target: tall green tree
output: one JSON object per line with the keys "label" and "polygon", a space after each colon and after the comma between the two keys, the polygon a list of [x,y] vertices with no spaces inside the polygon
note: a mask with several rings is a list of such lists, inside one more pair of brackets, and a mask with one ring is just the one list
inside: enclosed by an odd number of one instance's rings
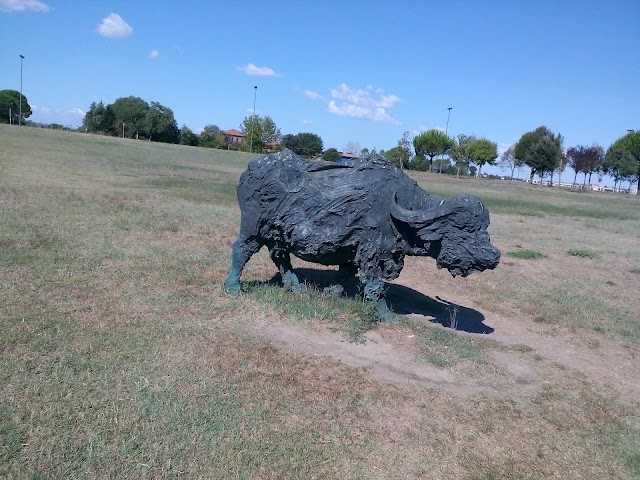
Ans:
{"label": "tall green tree", "polygon": [[110,105],[105,106],[101,100],[99,103],[92,103],[84,118],[82,127],[85,132],[92,133],[97,133],[109,135],[113,135],[116,133],[113,130],[115,122],[115,115]]}
{"label": "tall green tree", "polygon": [[204,128],[199,137],[199,146],[207,148],[212,148],[221,149],[226,148],[226,138],[223,131],[216,125],[208,125],[204,127]]}
{"label": "tall green tree", "polygon": [[635,176],[639,186],[637,194],[640,195],[640,131],[632,131],[617,140],[609,147],[608,151],[621,149],[626,151],[633,156],[637,164],[637,168]]}
{"label": "tall green tree", "polygon": [[431,172],[433,169],[433,159],[438,155],[444,154],[446,152],[454,145],[454,141],[444,133],[436,129],[432,129],[422,133],[414,138],[413,143],[416,155],[422,155],[429,158],[430,170]]}
{"label": "tall green tree", "polygon": [[638,165],[635,158],[627,149],[617,146],[608,149],[604,159],[601,165],[602,172],[611,176],[615,182],[614,187],[623,182],[621,181],[629,181],[630,185],[637,180]]}
{"label": "tall green tree", "polygon": [[280,130],[271,117],[267,116],[262,117],[258,115],[245,117],[239,128],[245,136],[244,142],[246,151],[252,150],[255,153],[263,153],[267,144],[272,143],[279,143],[282,139],[282,135]]}
{"label": "tall green tree", "polygon": [[404,160],[404,153],[400,146],[396,146],[389,149],[386,153],[386,158],[396,165],[402,169],[408,167]]}
{"label": "tall green tree", "polygon": [[476,136],[470,136],[463,134],[459,134],[453,145],[449,150],[449,156],[453,161],[456,167],[456,176],[458,177],[461,171],[465,175],[467,174],[472,160],[470,154],[469,148],[470,144],[476,140]]}
{"label": "tall green tree", "polygon": [[[20,109],[20,92],[15,90],[0,90],[0,123],[19,123]],[[31,116],[32,112],[31,106],[29,104],[25,95],[23,93],[22,98],[22,121]],[[11,113],[11,120],[10,117],[10,111]]]}
{"label": "tall green tree", "polygon": [[409,137],[409,131],[404,131],[402,138],[398,142],[397,146],[392,148],[386,152],[386,156],[395,163],[402,169],[408,168],[412,155],[412,143]]}
{"label": "tall green tree", "polygon": [[322,160],[325,161],[332,162],[336,162],[340,160],[341,156],[337,149],[333,148],[328,148],[322,155]]}
{"label": "tall green tree", "polygon": [[144,133],[149,140],[167,143],[178,143],[180,137],[180,133],[172,110],[157,102],[152,101],[146,113],[144,123]]}
{"label": "tall green tree", "polygon": [[323,149],[323,143],[321,137],[313,133],[300,133],[295,135],[289,134],[283,136],[281,142],[283,146],[289,149],[298,155],[308,158],[316,156],[322,153]]}
{"label": "tall green tree", "polygon": [[144,136],[147,131],[147,113],[150,107],[147,102],[140,98],[133,96],[117,98],[114,103],[110,105],[115,117],[112,127],[112,131],[117,135],[122,135],[123,123],[125,124],[125,136],[129,138],[135,138],[138,136]]}
{"label": "tall green tree", "polygon": [[482,167],[486,164],[495,165],[495,161],[498,156],[497,144],[484,138],[478,139],[471,142],[468,147],[468,152],[470,160],[478,166],[478,174],[481,174]]}
{"label": "tall green tree", "polygon": [[182,145],[197,146],[199,139],[197,134],[196,134],[189,128],[184,124],[180,131],[180,138],[179,143]]}
{"label": "tall green tree", "polygon": [[[534,175],[538,174],[541,180],[546,173],[553,173],[555,169],[559,166],[563,152],[562,146],[563,140],[562,135],[553,133],[545,126],[541,126],[533,131],[525,133],[520,139],[516,145],[515,150],[515,155],[518,160],[522,161],[531,168],[531,172],[530,179],[532,180]],[[551,182],[553,182],[553,176]]]}

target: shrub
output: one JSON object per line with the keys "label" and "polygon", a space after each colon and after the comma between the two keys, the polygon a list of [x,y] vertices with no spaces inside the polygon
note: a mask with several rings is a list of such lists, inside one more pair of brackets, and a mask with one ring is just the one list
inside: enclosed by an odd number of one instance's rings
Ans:
{"label": "shrub", "polygon": [[512,252],[507,252],[510,256],[521,259],[532,260],[538,259],[544,257],[542,253],[532,250],[525,249]]}

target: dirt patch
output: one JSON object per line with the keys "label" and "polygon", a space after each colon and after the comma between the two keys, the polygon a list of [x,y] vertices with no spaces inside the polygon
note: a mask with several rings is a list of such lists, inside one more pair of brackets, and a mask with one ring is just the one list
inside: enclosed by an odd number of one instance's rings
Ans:
{"label": "dirt patch", "polygon": [[[329,357],[351,367],[362,368],[378,380],[420,388],[439,388],[460,396],[484,392],[496,396],[528,396],[538,391],[552,380],[566,374],[566,369],[579,374],[626,403],[638,405],[640,394],[640,372],[634,367],[639,357],[637,349],[619,342],[607,340],[588,332],[573,332],[559,327],[536,323],[533,319],[509,317],[481,310],[474,301],[458,291],[453,291],[441,275],[428,272],[434,282],[427,285],[423,283],[425,260],[419,259],[413,266],[406,268],[400,280],[390,288],[390,301],[395,309],[430,328],[442,328],[451,314],[450,305],[456,305],[459,313],[458,335],[493,341],[483,347],[495,365],[493,369],[438,367],[417,358],[417,348],[411,330],[397,325],[381,325],[367,335],[365,345],[350,343],[340,334],[321,324],[309,329],[283,322],[274,317],[256,321],[251,327],[253,332],[267,337],[280,348],[309,355]],[[449,291],[446,300],[437,295],[443,291]],[[301,262],[300,266],[309,266]]]}

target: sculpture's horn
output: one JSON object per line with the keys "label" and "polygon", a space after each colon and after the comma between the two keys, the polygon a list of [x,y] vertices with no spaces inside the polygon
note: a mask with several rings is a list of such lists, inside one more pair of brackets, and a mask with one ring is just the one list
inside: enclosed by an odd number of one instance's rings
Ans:
{"label": "sculpture's horn", "polygon": [[409,210],[398,205],[396,196],[395,194],[393,200],[391,203],[390,213],[396,219],[411,225],[422,226],[432,222],[438,218],[449,213],[448,207],[444,201],[442,201],[432,209],[414,210]]}

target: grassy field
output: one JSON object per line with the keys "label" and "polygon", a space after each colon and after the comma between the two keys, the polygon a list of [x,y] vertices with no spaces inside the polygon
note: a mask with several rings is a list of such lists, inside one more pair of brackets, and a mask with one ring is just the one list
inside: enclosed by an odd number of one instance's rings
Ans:
{"label": "grassy field", "polygon": [[[599,382],[588,370],[563,364],[541,347],[547,342],[567,342],[567,358],[576,350],[596,368],[617,351],[637,367],[640,362],[640,199],[626,195],[569,191],[505,182],[455,178],[425,173],[413,177],[431,193],[446,198],[464,192],[479,195],[491,209],[491,237],[504,254],[499,269],[464,279],[453,279],[427,259],[410,259],[397,284],[411,287],[416,278],[422,293],[449,298],[446,308],[434,301],[432,307],[454,324],[458,310],[514,320],[530,343],[507,344],[486,336],[455,331],[401,312],[390,326],[370,322],[366,307],[356,300],[329,298],[313,290],[303,295],[286,292],[268,283],[276,271],[263,250],[244,269],[245,294],[233,299],[221,290],[240,220],[234,186],[252,156],[240,153],[0,125],[0,478],[55,478],[374,479],[439,478],[443,479],[640,478],[640,403],[617,390],[614,375]],[[260,333],[259,325],[272,323],[312,332],[323,328],[333,333],[336,343],[365,342],[371,332],[401,338],[416,363],[478,386],[472,389],[383,381],[366,368],[352,367],[319,351],[312,354],[285,346]],[[505,357],[538,372],[537,381],[515,381]]]}

